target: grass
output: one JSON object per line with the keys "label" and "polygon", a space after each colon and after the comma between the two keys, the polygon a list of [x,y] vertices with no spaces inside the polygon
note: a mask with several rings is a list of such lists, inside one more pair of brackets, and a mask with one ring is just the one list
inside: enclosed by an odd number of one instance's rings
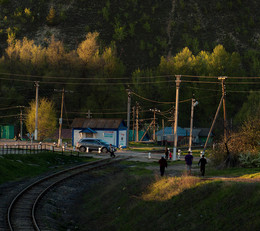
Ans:
{"label": "grass", "polygon": [[260,177],[260,168],[244,168],[240,167],[221,169],[217,169],[213,167],[207,168],[206,166],[206,172],[207,176],[214,176],[231,177],[240,177],[253,178]]}
{"label": "grass", "polygon": [[[71,220],[60,225],[61,230],[67,230],[74,219],[74,227],[79,227],[75,230],[88,231],[102,230],[128,231],[149,230],[153,231],[168,230],[188,231],[193,230],[207,230],[211,231],[224,230],[260,230],[259,210],[260,202],[260,173],[259,168],[236,168],[217,170],[210,166],[206,166],[206,174],[210,178],[202,178],[194,176],[162,177],[153,173],[148,167],[159,166],[157,161],[151,163],[132,161],[123,161],[120,166],[111,166],[107,169],[97,170],[95,174],[103,179],[103,183],[99,181],[92,185],[84,196],[84,200],[74,205],[75,217]],[[0,183],[31,177],[56,168],[61,168],[79,162],[93,160],[89,158],[83,158],[72,156],[68,156],[47,152],[47,153],[28,155],[5,155],[0,158]],[[168,162],[172,165],[178,164],[185,165],[184,161]],[[233,177],[226,180],[215,176]]]}
{"label": "grass", "polygon": [[[259,210],[260,202],[260,183],[254,181],[250,182],[245,182],[214,180],[206,180],[202,178],[186,176],[174,177],[161,177],[144,171],[140,176],[140,169],[147,167],[147,163],[139,163],[129,162],[124,170],[118,174],[106,180],[106,184],[99,184],[92,187],[84,197],[84,203],[80,204],[76,209],[79,213],[76,222],[79,227],[78,230],[86,231],[89,230],[115,230],[121,231],[152,230],[156,231],[165,230],[176,230],[180,231],[199,230],[260,230]],[[257,170],[236,169],[233,173],[237,176],[245,176],[247,172],[252,173]],[[225,174],[231,172],[226,169]]]}
{"label": "grass", "polygon": [[90,161],[93,159],[84,157],[84,158],[72,156],[68,156],[50,152],[46,152],[39,154],[22,154],[2,155],[0,158],[0,184],[9,181],[14,181],[29,177],[37,176],[38,175],[51,170],[54,168],[62,168],[69,165],[81,162]]}

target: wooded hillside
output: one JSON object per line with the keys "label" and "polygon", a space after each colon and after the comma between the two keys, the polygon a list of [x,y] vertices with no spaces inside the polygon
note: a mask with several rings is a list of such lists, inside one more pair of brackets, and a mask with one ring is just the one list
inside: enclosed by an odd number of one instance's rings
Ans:
{"label": "wooded hillside", "polygon": [[[126,117],[126,104],[127,100],[126,89],[130,87],[137,95],[133,94],[132,107],[137,100],[142,108],[140,116],[148,121],[153,115],[148,111],[152,107],[156,107],[167,114],[157,116],[169,120],[172,116],[172,103],[175,99],[175,74],[186,75],[182,78],[180,100],[190,99],[194,93],[200,104],[196,109],[194,126],[209,127],[214,115],[221,96],[221,87],[217,76],[242,77],[260,77],[260,26],[259,1],[223,0],[206,1],[186,0],[143,1],[139,0],[113,1],[86,1],[82,0],[72,1],[60,0],[52,1],[42,0],[36,1],[0,0],[0,51],[2,58],[0,62],[1,86],[1,108],[21,105],[27,107],[35,97],[34,81],[40,81],[40,97],[46,97],[54,101],[59,115],[61,96],[53,89],[62,89],[74,91],[65,95],[66,114],[69,121],[75,117],[86,116],[86,111],[91,110],[93,117]],[[236,116],[244,104],[249,105],[248,98],[256,100],[255,105],[259,105],[259,83],[257,78],[229,78],[227,82],[227,108],[230,124],[241,122],[242,115]],[[189,127],[190,103],[180,105],[180,126]],[[0,123],[17,123],[16,118],[8,116],[16,113],[17,108],[3,113]],[[202,78],[197,76],[213,76],[213,79]],[[256,97],[248,97],[250,89]],[[170,102],[165,104],[157,102]],[[162,124],[158,119],[158,125]]]}

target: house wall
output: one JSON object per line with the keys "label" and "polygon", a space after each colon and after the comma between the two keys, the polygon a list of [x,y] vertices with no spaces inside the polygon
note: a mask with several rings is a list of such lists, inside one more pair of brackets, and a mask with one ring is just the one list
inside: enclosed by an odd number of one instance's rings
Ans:
{"label": "house wall", "polygon": [[[126,130],[118,130],[120,131],[114,130],[96,130],[95,129],[96,133],[94,133],[92,137],[101,139],[109,143],[109,144],[116,145],[114,146],[125,148],[126,146]],[[81,133],[79,132],[83,129],[73,129],[72,132],[72,142],[73,146],[76,146],[76,144],[81,138],[85,138],[86,137],[85,133]]]}
{"label": "house wall", "polygon": [[107,130],[94,130],[98,133],[95,134],[97,139],[98,138],[99,138],[109,143],[109,144],[116,145],[117,147],[116,139],[117,135],[117,131]]}
{"label": "house wall", "polygon": [[125,130],[120,130],[119,133],[119,147],[122,146],[120,147],[125,148],[126,147],[127,137],[127,131]]}

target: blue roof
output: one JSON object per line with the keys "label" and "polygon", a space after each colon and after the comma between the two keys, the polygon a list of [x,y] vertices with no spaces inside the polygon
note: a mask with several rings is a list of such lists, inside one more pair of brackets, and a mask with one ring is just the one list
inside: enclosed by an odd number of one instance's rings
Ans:
{"label": "blue roof", "polygon": [[[180,136],[189,136],[189,131],[187,131],[184,129],[178,126],[177,129],[177,135]],[[165,127],[164,130],[164,135],[169,135],[174,134],[174,131],[172,127]],[[158,131],[157,130],[156,135],[161,136],[163,135],[163,129],[162,129]]]}
{"label": "blue roof", "polygon": [[78,133],[98,133],[90,128],[86,128],[82,130]]}

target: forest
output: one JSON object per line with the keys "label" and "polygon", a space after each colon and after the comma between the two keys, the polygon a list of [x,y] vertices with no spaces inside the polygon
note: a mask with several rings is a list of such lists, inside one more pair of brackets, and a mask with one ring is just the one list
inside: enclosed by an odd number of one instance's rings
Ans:
{"label": "forest", "polygon": [[[126,119],[127,103],[127,88],[132,91],[132,106],[140,105],[141,128],[150,123],[152,117],[151,108],[159,109],[157,124],[159,129],[164,118],[167,126],[171,126],[176,88],[175,75],[181,75],[179,117],[179,126],[189,127],[191,98],[194,97],[199,103],[195,109],[194,120],[194,127],[210,127],[222,94],[220,76],[228,76],[225,82],[228,123],[231,129],[236,129],[248,116],[260,114],[259,78],[260,74],[260,33],[259,28],[260,16],[256,9],[260,3],[256,1],[244,2],[240,0],[215,1],[155,1],[151,4],[147,1],[132,0],[122,1],[53,1],[41,0],[36,2],[28,0],[23,2],[6,0],[0,0],[0,70],[1,124],[19,124],[19,115],[21,106],[27,108],[35,98],[35,81],[39,81],[39,97],[51,100],[54,104],[57,117],[59,119],[61,100],[61,90],[65,88],[64,127],[69,127],[73,117],[86,117],[89,110],[92,118],[117,117]],[[219,118],[216,128],[216,134],[223,130],[223,121]]]}

